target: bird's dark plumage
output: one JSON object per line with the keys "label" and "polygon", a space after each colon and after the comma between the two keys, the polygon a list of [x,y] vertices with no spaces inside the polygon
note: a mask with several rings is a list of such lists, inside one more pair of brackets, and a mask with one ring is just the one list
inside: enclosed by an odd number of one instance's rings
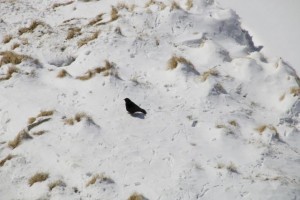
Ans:
{"label": "bird's dark plumage", "polygon": [[123,99],[125,100],[126,109],[130,114],[134,114],[136,112],[143,112],[141,113],[146,114],[146,111],[138,106],[128,98]]}

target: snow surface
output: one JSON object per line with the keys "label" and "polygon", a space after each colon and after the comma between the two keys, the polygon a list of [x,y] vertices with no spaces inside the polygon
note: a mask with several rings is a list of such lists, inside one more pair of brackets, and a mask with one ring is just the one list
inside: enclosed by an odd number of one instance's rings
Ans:
{"label": "snow surface", "polygon": [[281,57],[292,66],[295,68],[299,76],[300,72],[300,59],[299,55],[300,49],[300,41],[299,37],[300,33],[300,1],[296,0],[272,0],[271,2],[268,0],[216,0],[223,8],[230,8],[236,11],[241,18],[242,26],[246,28],[254,38],[253,38],[256,43],[264,46],[262,52],[270,57]]}
{"label": "snow surface", "polygon": [[[300,133],[299,116],[300,108],[299,93],[300,81],[294,69],[280,59],[264,56],[253,42],[247,30],[242,29],[238,16],[234,11],[222,8],[209,0],[194,0],[191,9],[185,1],[180,1],[178,8],[169,1],[150,1],[125,1],[128,8],[114,0],[88,1],[76,1],[55,7],[53,2],[38,0],[12,0],[0,2],[0,37],[1,45],[0,130],[0,199],[127,199],[135,192],[149,199],[299,199],[300,193]],[[147,111],[147,115],[130,115],[126,112],[124,100],[127,96]],[[19,63],[5,57],[4,51],[12,51],[21,55],[31,56]],[[30,185],[29,180],[38,172],[48,173],[48,179]],[[11,145],[18,133],[29,133],[16,147]],[[13,62],[18,70],[9,78],[5,78]],[[36,27],[21,33],[21,28],[30,27],[33,21],[43,22]],[[71,28],[80,28],[70,39],[66,39]],[[42,111],[54,110],[53,114],[37,115]],[[55,188],[48,188],[54,181],[62,181]],[[63,68],[67,72],[65,77],[57,77]],[[13,36],[9,42],[3,42],[7,35]],[[91,38],[86,44],[80,45],[84,38]],[[111,10],[118,11],[117,17],[112,17]],[[172,56],[177,66],[169,63]],[[35,122],[27,120],[35,116]],[[11,159],[4,160],[8,155],[12,155]],[[56,1],[56,3],[66,3],[69,1]],[[12,50],[15,43],[20,45]]]}

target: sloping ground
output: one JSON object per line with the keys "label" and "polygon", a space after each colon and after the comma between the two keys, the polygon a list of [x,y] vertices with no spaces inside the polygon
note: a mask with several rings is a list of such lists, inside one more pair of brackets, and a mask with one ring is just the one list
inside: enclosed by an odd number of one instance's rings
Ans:
{"label": "sloping ground", "polygon": [[[1,2],[0,36],[2,40],[0,56],[0,92],[1,96],[0,107],[1,118],[0,141],[0,181],[0,198],[7,199],[127,199],[197,199],[296,199],[300,194],[300,176],[298,168],[300,163],[299,114],[299,79],[293,69],[281,60],[272,60],[259,53],[260,47],[255,46],[247,31],[241,29],[237,15],[232,11],[219,8],[211,1],[198,0],[176,3],[168,1],[139,1],[138,5],[129,0],[124,3],[106,0],[96,1],[60,1],[56,3],[46,3],[42,1],[22,1],[14,0]],[[128,97],[148,111],[146,116],[140,115],[131,116],[126,112],[123,99]]]}

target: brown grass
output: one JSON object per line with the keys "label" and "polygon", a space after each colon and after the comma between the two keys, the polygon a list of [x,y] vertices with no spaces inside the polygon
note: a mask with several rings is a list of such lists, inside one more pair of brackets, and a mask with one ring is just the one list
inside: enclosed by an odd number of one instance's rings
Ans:
{"label": "brown grass", "polygon": [[31,186],[36,183],[38,182],[42,182],[48,179],[49,175],[48,173],[36,173],[35,175],[31,177],[28,181],[28,184]]}
{"label": "brown grass", "polygon": [[48,184],[49,191],[51,191],[56,187],[65,187],[66,185],[63,181],[59,180],[52,182]]}
{"label": "brown grass", "polygon": [[265,125],[261,125],[258,127],[254,129],[258,132],[260,133],[258,134],[261,134],[266,130],[267,126]]}
{"label": "brown grass", "polygon": [[64,124],[69,125],[74,125],[74,119],[73,118],[69,118],[64,120]]}
{"label": "brown grass", "polygon": [[105,60],[105,65],[102,67],[98,67],[91,70],[88,70],[84,75],[76,77],[76,79],[83,80],[83,81],[88,80],[95,76],[97,74],[103,73],[101,74],[104,76],[112,75],[119,76],[115,73],[111,72],[112,67],[113,69],[113,64],[111,63],[107,60]]}
{"label": "brown grass", "polygon": [[99,177],[98,173],[97,175],[95,175],[87,182],[86,187],[90,186],[91,185],[95,184],[95,183]]}
{"label": "brown grass", "polygon": [[55,3],[52,5],[52,9],[54,9],[61,6],[64,6],[72,4],[74,1],[68,1],[70,2],[60,3]]}
{"label": "brown grass", "polygon": [[29,27],[25,27],[18,30],[20,36],[21,35],[25,33],[31,33],[40,25],[46,25],[42,22],[38,21],[33,21]]}
{"label": "brown grass", "polygon": [[71,76],[70,75],[65,69],[63,69],[59,71],[57,75],[58,78],[63,78],[67,76]]}
{"label": "brown grass", "polygon": [[2,41],[4,44],[9,43],[13,38],[13,36],[11,35],[8,35],[4,36],[4,37]]}
{"label": "brown grass", "polygon": [[6,75],[4,77],[0,77],[0,81],[7,80],[9,80],[12,76],[13,73],[16,73],[20,70],[18,68],[14,66],[10,66],[7,71]]}
{"label": "brown grass", "polygon": [[15,65],[20,64],[23,60],[31,58],[29,56],[18,54],[12,51],[3,51],[5,52],[0,52],[0,54],[2,57],[0,61],[0,67],[5,64],[9,64],[10,63]]}
{"label": "brown grass", "polygon": [[119,18],[118,11],[115,7],[112,7],[111,13],[110,14],[111,18],[111,22],[117,20]]}
{"label": "brown grass", "polygon": [[175,1],[173,1],[171,5],[171,11],[176,10],[182,9],[181,8],[177,2]]}
{"label": "brown grass", "polygon": [[103,173],[102,174],[98,175],[100,174],[95,175],[87,182],[86,187],[87,187],[96,183],[97,180],[99,180],[99,182],[104,183],[102,182],[109,183],[114,183],[114,182],[111,178],[107,176]]}
{"label": "brown grass", "polygon": [[68,33],[66,39],[67,40],[69,40],[80,35],[81,35],[81,28],[75,27],[71,28],[68,29]]}
{"label": "brown grass", "polygon": [[41,117],[52,116],[54,114],[54,110],[43,110],[45,111],[40,111],[40,112],[37,116],[37,117]]}
{"label": "brown grass", "polygon": [[203,72],[200,76],[200,78],[202,82],[206,81],[209,77],[214,76],[216,77],[219,76],[219,72],[217,70],[213,69],[209,69],[208,71]]}
{"label": "brown grass", "polygon": [[193,0],[187,0],[186,3],[187,10],[190,10],[193,6]]}
{"label": "brown grass", "polygon": [[229,124],[235,127],[238,127],[240,125],[234,120],[232,120],[228,122]]}
{"label": "brown grass", "polygon": [[83,81],[91,79],[93,76],[94,78],[95,73],[93,71],[89,70],[84,74],[86,75],[79,76],[75,78]]}
{"label": "brown grass", "polygon": [[79,46],[77,47],[80,47],[87,44],[89,42],[98,38],[99,32],[100,31],[98,31],[94,33],[89,37],[84,38],[78,41],[77,45]]}
{"label": "brown grass", "polygon": [[42,135],[48,131],[42,130],[41,131],[33,132],[32,135],[38,136]]}
{"label": "brown grass", "polygon": [[15,43],[11,46],[11,50],[13,50],[19,47],[21,45],[19,43]]}
{"label": "brown grass", "polygon": [[127,199],[130,200],[145,200],[146,198],[141,194],[139,194],[135,192]]}
{"label": "brown grass", "polygon": [[8,146],[13,149],[20,145],[22,141],[28,139],[32,139],[32,138],[27,131],[23,130],[21,131],[20,131],[16,137],[15,136],[14,140],[8,142]]}
{"label": "brown grass", "polygon": [[220,129],[223,128],[228,128],[223,124],[218,124],[217,123],[216,128]]}
{"label": "brown grass", "polygon": [[294,87],[290,88],[290,92],[295,98],[295,96],[299,96],[300,94],[300,87]]}
{"label": "brown grass", "polygon": [[91,26],[100,22],[103,20],[103,15],[105,14],[102,13],[98,15],[87,24],[90,26]]}
{"label": "brown grass", "polygon": [[28,124],[31,124],[35,122],[36,121],[36,117],[30,117],[28,120]]}
{"label": "brown grass", "polygon": [[5,163],[5,162],[10,160],[14,157],[16,156],[10,154],[8,155],[4,158],[5,159],[0,160],[0,167],[2,167]]}
{"label": "brown grass", "polygon": [[83,118],[87,118],[88,116],[86,113],[82,112],[78,113],[77,113],[74,118],[77,122],[80,122]]}
{"label": "brown grass", "polygon": [[178,63],[180,63],[184,64],[189,65],[193,68],[194,68],[194,65],[189,61],[183,57],[173,56],[169,59],[168,64],[168,69],[171,70],[175,69],[177,67]]}

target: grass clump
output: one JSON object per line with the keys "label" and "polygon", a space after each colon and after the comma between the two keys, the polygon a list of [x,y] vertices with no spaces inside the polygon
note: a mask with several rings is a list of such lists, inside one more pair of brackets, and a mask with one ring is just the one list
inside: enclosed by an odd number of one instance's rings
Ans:
{"label": "grass clump", "polygon": [[17,136],[12,140],[8,142],[8,146],[13,149],[20,145],[22,141],[28,139],[32,139],[32,138],[27,131],[23,130],[20,132],[19,132]]}
{"label": "grass clump", "polygon": [[119,17],[117,8],[113,7],[112,7],[110,15],[111,17],[111,22],[117,20]]}
{"label": "grass clump", "polygon": [[193,6],[193,0],[187,0],[186,3],[187,10],[190,10]]}
{"label": "grass clump", "polygon": [[235,120],[230,120],[228,123],[233,126],[236,127],[240,126],[239,125]]}
{"label": "grass clump", "polygon": [[67,76],[71,76],[70,75],[65,69],[63,69],[59,71],[57,75],[58,78],[63,78]]}
{"label": "grass clump", "polygon": [[32,135],[38,136],[42,135],[48,131],[42,130],[41,131],[33,132]]}
{"label": "grass clump", "polygon": [[203,72],[200,76],[200,78],[202,82],[206,81],[209,77],[214,76],[216,77],[219,76],[219,72],[217,70],[213,69],[209,69],[208,71]]}
{"label": "grass clump", "polygon": [[115,182],[111,179],[111,178],[107,176],[103,173],[102,174],[98,175],[100,174],[95,175],[87,182],[86,187],[87,187],[96,183],[96,182],[98,179],[100,183],[106,183],[111,184]]}
{"label": "grass clump", "polygon": [[36,183],[38,182],[42,182],[48,179],[49,175],[48,173],[37,173],[31,177],[28,181],[28,184],[31,186]]}
{"label": "grass clump", "polygon": [[20,36],[24,34],[25,33],[31,33],[40,25],[44,25],[44,23],[39,21],[33,21],[30,25],[29,27],[25,27],[18,30],[20,31],[18,31]]}
{"label": "grass clump", "polygon": [[75,123],[73,118],[69,118],[64,120],[64,124],[72,126],[73,124],[74,126],[74,122]]}
{"label": "grass clump", "polygon": [[78,113],[77,113],[74,118],[76,120],[74,121],[80,122],[83,118],[87,118],[88,116],[86,113],[82,112]]}
{"label": "grass clump", "polygon": [[181,8],[177,2],[175,1],[173,1],[171,5],[171,11],[176,10],[182,9]]}
{"label": "grass clump", "polygon": [[84,74],[86,75],[79,76],[75,78],[81,80],[83,81],[91,79],[93,76],[94,78],[95,73],[91,70],[89,70]]}
{"label": "grass clump", "polygon": [[94,33],[89,37],[84,38],[78,41],[77,45],[79,46],[77,47],[80,47],[87,44],[89,42],[98,38],[99,34],[99,31],[98,31]]}
{"label": "grass clump", "polygon": [[75,2],[73,1],[68,1],[70,2],[60,3],[55,3],[52,5],[52,9],[54,9],[58,7],[69,5]]}
{"label": "grass clump", "polygon": [[81,35],[81,28],[75,27],[71,28],[68,29],[68,33],[66,39],[67,40],[69,40],[77,36]]}
{"label": "grass clump", "polygon": [[261,125],[256,128],[254,129],[260,134],[261,134],[266,130],[267,126],[268,125]]}
{"label": "grass clump", "polygon": [[13,38],[13,36],[11,35],[8,35],[4,36],[4,37],[2,41],[4,44],[9,43]]}
{"label": "grass clump", "polygon": [[194,67],[194,65],[189,61],[183,57],[173,56],[169,59],[168,64],[168,69],[171,70],[175,69],[178,65],[180,63],[188,65],[192,67],[193,69]]}
{"label": "grass clump", "polygon": [[5,163],[5,162],[10,160],[14,157],[16,156],[10,154],[8,155],[4,158],[5,159],[0,160],[0,167],[2,167]]}
{"label": "grass clump", "polygon": [[102,13],[98,15],[87,24],[90,26],[92,26],[102,21],[103,19],[103,15],[105,14]]}
{"label": "grass clump", "polygon": [[9,64],[10,63],[15,65],[20,64],[23,60],[31,58],[29,56],[18,54],[12,51],[3,51],[5,52],[0,52],[0,54],[2,57],[0,61],[0,67],[5,64]]}
{"label": "grass clump", "polygon": [[11,50],[13,50],[21,46],[20,45],[19,43],[15,43],[11,46]]}
{"label": "grass clump", "polygon": [[291,88],[290,89],[290,93],[295,97],[296,96],[300,96],[300,87],[293,87]]}
{"label": "grass clump", "polygon": [[49,191],[51,191],[56,187],[65,187],[66,185],[63,181],[59,180],[52,182],[48,184]]}
{"label": "grass clump", "polygon": [[135,192],[126,200],[147,200],[143,195]]}
{"label": "grass clump", "polygon": [[54,114],[54,110],[43,110],[45,111],[40,111],[40,112],[37,116],[37,117],[41,117],[52,116]]}
{"label": "grass clump", "polygon": [[35,122],[36,121],[36,117],[30,117],[28,120],[28,124],[31,124]]}
{"label": "grass clump", "polygon": [[12,77],[13,73],[18,73],[19,69],[18,68],[14,66],[10,66],[7,71],[6,75],[4,77],[0,77],[0,81],[7,80],[8,80]]}
{"label": "grass clump", "polygon": [[118,77],[118,76],[117,72],[112,71],[113,67],[113,64],[107,60],[105,60],[105,65],[102,67],[98,67],[91,70],[88,70],[84,75],[76,77],[76,79],[82,80],[83,81],[88,80],[95,76],[97,74],[103,73],[101,74],[104,76],[106,76],[113,75],[117,77]]}

